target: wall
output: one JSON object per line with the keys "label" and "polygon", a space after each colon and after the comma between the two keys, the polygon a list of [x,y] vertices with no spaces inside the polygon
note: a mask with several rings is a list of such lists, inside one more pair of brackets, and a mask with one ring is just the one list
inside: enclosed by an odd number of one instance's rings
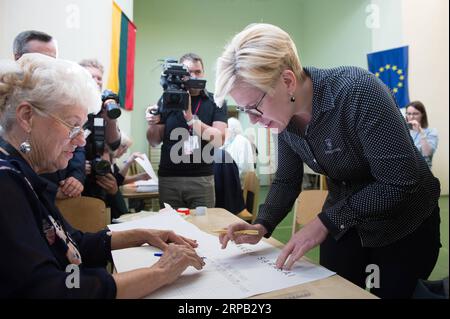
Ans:
{"label": "wall", "polygon": [[304,9],[302,16],[303,43],[298,44],[298,47],[301,52],[301,58],[304,65],[311,65],[324,68],[342,65],[353,65],[363,67],[367,67],[366,56],[367,52],[371,50],[371,30],[365,26],[366,14],[365,9],[369,1],[355,0],[339,0],[335,1],[321,0],[304,0]]}
{"label": "wall", "polygon": [[449,2],[445,0],[427,0],[425,6],[423,1],[417,0],[404,0],[402,10],[402,22],[404,42],[409,45],[409,88],[411,100],[421,100],[426,108],[430,126],[438,129],[440,139],[437,151],[433,159],[433,173],[441,180],[441,191],[443,195],[449,193],[449,142],[449,37]]}
{"label": "wall", "polygon": [[[59,57],[70,60],[79,61],[84,58],[97,58],[108,70],[110,62],[111,30],[112,0],[41,0],[37,1],[21,0],[0,0],[0,59],[7,58],[12,58],[12,44],[16,35],[22,31],[33,29],[46,32],[53,36],[57,40],[59,49]],[[116,0],[118,4],[131,19],[133,18],[133,1],[125,0]],[[130,113],[123,112],[119,120],[120,127],[126,132],[130,133]],[[105,78],[105,83],[108,75],[106,70]]]}
{"label": "wall", "polygon": [[[297,46],[304,64],[322,67],[334,65],[349,64],[365,66],[365,55],[371,48],[371,31],[364,27],[365,15],[364,9],[368,1],[354,0],[339,0],[335,1],[319,0],[249,0],[245,1],[233,0],[212,1],[208,0],[190,0],[188,4],[182,0],[174,0],[170,2],[154,0],[135,0],[135,21],[138,28],[136,62],[139,67],[136,72],[136,110],[132,117],[132,133],[136,141],[134,148],[142,150],[148,147],[145,139],[135,137],[144,136],[147,125],[143,116],[146,107],[156,102],[162,92],[159,82],[161,69],[158,60],[169,56],[177,58],[187,51],[196,52],[204,58],[208,81],[207,88],[213,91],[215,62],[227,42],[247,25],[254,22],[266,22],[278,25],[290,33]],[[244,127],[251,127],[246,116],[240,116]],[[268,183],[267,176],[262,176],[263,183]],[[335,32],[330,35],[329,30]]]}
{"label": "wall", "polygon": [[[341,0],[197,0],[183,1],[135,0],[133,9],[133,1],[117,0],[119,4],[131,19],[135,12],[135,20],[138,30],[137,36],[135,106],[135,112],[124,112],[119,120],[121,128],[135,139],[133,150],[146,150],[147,146],[144,113],[146,106],[154,103],[162,92],[159,82],[160,68],[158,60],[169,56],[176,57],[187,51],[199,52],[205,59],[209,90],[213,90],[215,61],[222,51],[226,42],[246,25],[252,22],[267,22],[279,25],[291,34],[298,47],[303,64],[324,67],[346,64],[367,66],[366,53],[406,45],[410,45],[410,98],[423,100],[428,109],[431,126],[438,129],[441,139],[434,161],[433,172],[442,181],[442,194],[448,194],[448,126],[448,0]],[[41,0],[37,1],[21,0],[0,0],[0,58],[10,58],[13,40],[16,34],[23,30],[32,28],[48,32],[58,40],[61,57],[77,61],[87,57],[97,57],[108,69],[110,49],[111,0]],[[374,5],[378,12],[378,21],[369,20],[372,15],[369,5]],[[250,126],[246,117],[241,116],[244,127]]]}

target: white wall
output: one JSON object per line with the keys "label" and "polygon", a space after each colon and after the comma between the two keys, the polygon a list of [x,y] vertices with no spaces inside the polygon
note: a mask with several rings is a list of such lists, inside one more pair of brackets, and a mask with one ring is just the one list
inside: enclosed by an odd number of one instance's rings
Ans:
{"label": "white wall", "polygon": [[426,107],[430,126],[438,129],[440,139],[437,151],[433,159],[433,172],[440,180],[442,194],[449,194],[449,166],[448,162],[449,156],[449,4],[448,0],[429,0],[425,2],[421,0],[403,0],[402,15],[404,40],[409,46],[409,91],[411,100],[421,100]]}
{"label": "white wall", "polygon": [[[37,1],[23,0],[0,0],[0,59],[12,58],[12,44],[16,35],[22,31],[32,29],[47,32],[57,40],[59,49],[59,57],[67,60],[79,61],[84,58],[96,58],[104,65],[106,70],[104,80],[106,84],[110,62],[111,28],[112,0],[41,0]],[[116,1],[130,19],[133,19],[133,0],[118,0]],[[130,113],[123,111],[119,121],[120,128],[130,134]]]}
{"label": "white wall", "polygon": [[402,11],[402,0],[372,0],[371,2],[372,6],[366,7],[366,12],[369,16],[366,20],[366,26],[372,30],[372,52],[385,50],[406,45],[403,38],[401,13]]}
{"label": "white wall", "polygon": [[437,151],[433,159],[433,172],[439,179],[441,183],[441,194],[449,194],[449,172],[448,168],[449,148],[449,89],[449,4],[448,0],[372,0],[371,14],[375,20],[378,12],[378,21],[368,21],[372,31],[372,51],[379,51],[407,45],[409,46],[409,90],[410,100],[421,100],[426,107],[430,126],[438,129],[440,139]]}

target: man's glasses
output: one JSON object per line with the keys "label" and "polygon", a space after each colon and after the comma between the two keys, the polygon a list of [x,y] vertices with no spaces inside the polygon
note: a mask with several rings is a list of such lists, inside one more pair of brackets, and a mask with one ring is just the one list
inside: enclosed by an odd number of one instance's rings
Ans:
{"label": "man's glasses", "polygon": [[238,106],[236,108],[238,111],[246,113],[254,116],[261,117],[263,114],[263,112],[258,109],[262,101],[266,95],[266,93],[264,93],[258,102],[253,106],[248,107]]}
{"label": "man's glasses", "polygon": [[34,105],[32,105],[36,110],[49,116],[56,120],[68,128],[69,128],[69,139],[73,139],[77,137],[80,134],[84,134],[84,131],[82,127],[80,126],[74,126],[70,124],[58,117]]}

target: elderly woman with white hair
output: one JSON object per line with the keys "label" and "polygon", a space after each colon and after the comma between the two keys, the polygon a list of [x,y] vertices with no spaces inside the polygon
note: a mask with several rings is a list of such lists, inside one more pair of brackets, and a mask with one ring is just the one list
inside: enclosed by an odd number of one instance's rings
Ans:
{"label": "elderly woman with white hair", "polygon": [[[55,59],[39,54],[26,54],[16,62],[0,60],[0,124],[3,129],[0,141],[0,195],[2,202],[0,209],[0,250],[2,257],[0,268],[0,298],[137,298],[146,296],[155,290],[174,281],[189,265],[201,270],[205,262],[193,250],[198,244],[193,240],[179,236],[170,231],[142,229],[120,232],[101,231],[97,233],[83,233],[72,228],[65,220],[55,206],[47,189],[47,183],[37,175],[65,168],[75,148],[86,144],[82,126],[86,121],[88,113],[98,106],[99,92],[89,74],[81,67],[71,62]],[[138,246],[146,243],[164,249],[164,254],[158,262],[148,267],[124,273],[109,274],[104,267],[111,258],[111,250]],[[75,290],[66,285],[75,266],[79,271],[79,287]]]}
{"label": "elderly woman with white hair", "polygon": [[254,171],[254,166],[255,160],[253,156],[253,152],[251,143],[247,138],[243,136],[243,131],[242,126],[238,119],[232,117],[228,119],[228,128],[226,131],[225,142],[223,148],[225,150],[229,153],[237,165],[238,166],[240,181],[241,179],[241,185],[243,185],[243,180],[245,173]]}

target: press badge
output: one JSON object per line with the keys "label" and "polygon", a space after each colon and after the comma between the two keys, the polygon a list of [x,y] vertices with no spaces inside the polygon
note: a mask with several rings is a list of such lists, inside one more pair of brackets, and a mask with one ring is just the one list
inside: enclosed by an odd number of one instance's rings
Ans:
{"label": "press badge", "polygon": [[193,151],[200,148],[199,144],[199,140],[198,136],[194,135],[195,136],[189,136],[188,140],[185,141],[183,145],[184,145],[183,150],[184,148],[184,153],[185,155],[189,155],[193,154]]}

